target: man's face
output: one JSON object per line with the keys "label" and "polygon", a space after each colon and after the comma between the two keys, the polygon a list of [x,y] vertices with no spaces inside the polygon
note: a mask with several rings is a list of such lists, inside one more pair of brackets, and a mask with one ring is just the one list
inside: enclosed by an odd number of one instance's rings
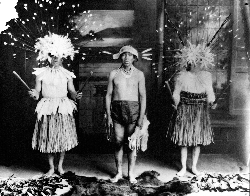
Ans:
{"label": "man's face", "polygon": [[195,64],[192,64],[191,69],[193,71],[200,71],[201,69],[202,60],[201,59],[197,61],[195,66]]}
{"label": "man's face", "polygon": [[134,57],[135,56],[131,53],[129,52],[125,52],[121,54],[122,64],[126,67],[131,66],[135,60]]}
{"label": "man's face", "polygon": [[62,58],[54,57],[53,56],[51,62],[52,66],[57,67],[62,65]]}

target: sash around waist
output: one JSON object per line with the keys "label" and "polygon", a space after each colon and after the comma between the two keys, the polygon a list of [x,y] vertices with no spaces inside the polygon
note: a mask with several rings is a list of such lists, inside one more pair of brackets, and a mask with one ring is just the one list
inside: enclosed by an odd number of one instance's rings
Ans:
{"label": "sash around waist", "polygon": [[75,102],[67,97],[57,97],[53,98],[49,97],[50,98],[43,97],[38,103],[35,111],[36,111],[39,120],[43,115],[49,115],[58,113],[62,114],[66,114],[73,115],[73,111],[76,110],[77,110]]}
{"label": "sash around waist", "polygon": [[180,96],[180,102],[184,104],[206,104],[207,102],[207,94],[205,93],[192,93],[184,91],[181,91]]}

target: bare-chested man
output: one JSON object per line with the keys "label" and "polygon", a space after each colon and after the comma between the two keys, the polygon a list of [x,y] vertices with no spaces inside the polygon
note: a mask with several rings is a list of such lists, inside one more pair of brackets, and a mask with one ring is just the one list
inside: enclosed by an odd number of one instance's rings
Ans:
{"label": "bare-chested man", "polygon": [[[146,108],[146,97],[145,78],[143,72],[134,67],[133,63],[138,60],[138,51],[131,46],[125,46],[120,49],[119,53],[113,55],[113,59],[121,59],[122,63],[121,67],[115,70],[111,71],[109,79],[106,97],[106,107],[108,119],[108,124],[114,127],[115,145],[115,157],[117,172],[114,178],[110,178],[112,182],[116,182],[123,177],[122,173],[123,153],[123,147],[126,142],[127,144],[127,138],[132,135],[135,130],[136,125],[141,128],[142,126]],[[135,183],[136,181],[135,176],[133,172],[135,164],[136,158],[136,149],[135,149],[128,152],[128,177],[131,183]]]}

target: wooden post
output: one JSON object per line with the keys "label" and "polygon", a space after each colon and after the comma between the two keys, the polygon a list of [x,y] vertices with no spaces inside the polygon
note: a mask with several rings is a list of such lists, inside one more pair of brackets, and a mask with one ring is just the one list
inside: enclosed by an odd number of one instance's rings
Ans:
{"label": "wooden post", "polygon": [[[243,3],[243,8],[245,24],[245,35],[246,45],[245,45],[248,62],[248,79],[250,84],[250,1],[248,0],[244,0]],[[245,143],[243,150],[245,153],[243,154],[246,165],[249,166],[250,160],[250,149],[249,144],[250,142],[248,140],[244,140],[241,142]],[[249,138],[250,134],[250,129],[249,122],[250,114],[248,113],[245,122],[246,120],[246,125],[243,134],[245,137],[243,138]],[[247,106],[248,108],[250,104],[248,102]]]}
{"label": "wooden post", "polygon": [[246,33],[245,33],[247,37],[246,36],[247,45],[246,43],[247,55],[249,61],[250,59],[250,45],[249,47],[250,41],[250,34],[249,36],[250,30],[250,4],[249,0],[244,0],[243,4],[245,5],[243,5],[244,9],[243,7],[245,18],[246,23],[245,27]]}
{"label": "wooden post", "polygon": [[162,85],[163,77],[163,60],[164,38],[164,29],[165,7],[165,0],[160,0],[160,10],[158,28],[158,34],[159,32],[158,39],[158,47],[159,52],[158,59],[158,89],[160,89]]}

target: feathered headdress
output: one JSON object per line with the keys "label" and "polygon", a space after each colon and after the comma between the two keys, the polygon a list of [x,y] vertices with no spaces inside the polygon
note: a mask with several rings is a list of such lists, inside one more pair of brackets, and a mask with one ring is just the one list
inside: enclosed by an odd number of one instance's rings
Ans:
{"label": "feathered headdress", "polygon": [[178,60],[177,65],[178,65],[182,68],[187,67],[188,64],[192,64],[195,66],[200,66],[201,69],[206,69],[212,67],[210,66],[215,66],[213,62],[214,60],[214,55],[211,51],[211,48],[205,43],[200,44],[196,45],[192,44],[189,42],[188,41],[188,46],[184,46],[175,56]]}
{"label": "feathered headdress", "polygon": [[67,58],[69,55],[72,61],[75,54],[79,52],[76,50],[74,50],[74,46],[72,44],[70,39],[66,36],[59,35],[52,33],[49,32],[49,35],[47,35],[41,38],[38,38],[38,40],[35,44],[35,49],[36,53],[37,51],[39,52],[38,55],[37,60],[41,60],[42,61],[49,60],[51,63],[51,56],[54,56],[60,58]]}
{"label": "feathered headdress", "polygon": [[[203,42],[202,44],[195,45],[188,41],[188,46],[185,46],[184,42],[181,37],[180,35],[180,31],[175,27],[174,23],[169,20],[168,20],[171,24],[175,30],[179,38],[181,43],[183,46],[183,48],[177,52],[177,53],[174,57],[178,59],[177,65],[178,65],[182,68],[187,67],[188,63],[196,65],[197,66],[199,65],[201,69],[206,69],[216,65],[213,63],[215,55],[212,52],[213,45],[216,39],[217,35],[223,27],[230,19],[231,14],[229,14],[229,15],[223,22],[220,27],[213,36],[211,40],[207,43]],[[168,17],[169,19],[168,13],[166,13]],[[199,63],[199,64],[196,63],[200,62]]]}

